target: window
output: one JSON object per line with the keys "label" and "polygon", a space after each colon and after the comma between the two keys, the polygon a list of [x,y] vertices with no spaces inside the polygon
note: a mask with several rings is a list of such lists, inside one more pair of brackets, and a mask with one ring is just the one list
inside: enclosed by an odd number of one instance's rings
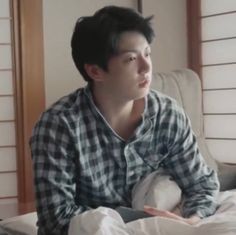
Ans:
{"label": "window", "polygon": [[12,38],[11,34],[12,30],[12,18],[10,8],[10,0],[0,0],[0,71],[0,134],[0,186],[0,218],[4,218],[16,215],[18,214],[17,201],[18,196],[17,189],[16,145],[15,137],[16,138],[14,103],[15,97],[13,82],[14,78],[14,72],[13,74],[14,65],[12,57],[12,53],[13,49],[12,44]]}
{"label": "window", "polygon": [[196,71],[200,76],[202,80],[203,96],[204,127],[208,146],[210,151],[215,158],[221,162],[236,163],[236,29],[235,25],[236,19],[236,0],[194,0],[188,2],[188,16],[190,32],[189,43],[190,63],[190,67]]}

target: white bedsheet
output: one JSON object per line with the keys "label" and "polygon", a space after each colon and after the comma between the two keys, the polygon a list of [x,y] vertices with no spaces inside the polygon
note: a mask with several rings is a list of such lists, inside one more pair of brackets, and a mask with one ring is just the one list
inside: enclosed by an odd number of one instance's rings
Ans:
{"label": "white bedsheet", "polygon": [[218,209],[215,214],[207,218],[203,219],[197,224],[193,226],[170,219],[159,217],[154,217],[137,220],[126,224],[123,222],[119,214],[115,211],[111,209],[103,207],[88,211],[80,215],[74,217],[71,221],[69,229],[69,235],[141,235],[175,235],[179,234],[184,235],[236,235],[236,191],[231,191],[221,192],[219,195],[218,200],[221,205]]}
{"label": "white bedsheet", "polygon": [[[236,190],[234,191],[228,191],[220,193],[218,200],[221,205],[214,215],[202,220],[197,225],[191,226],[174,220],[158,217],[142,219],[125,224],[118,213],[112,209],[101,207],[97,209],[86,212],[73,218],[70,224],[70,228],[69,235],[236,235]],[[37,235],[37,230],[36,223],[37,217],[36,212],[34,212],[1,221],[0,225],[14,234]]]}

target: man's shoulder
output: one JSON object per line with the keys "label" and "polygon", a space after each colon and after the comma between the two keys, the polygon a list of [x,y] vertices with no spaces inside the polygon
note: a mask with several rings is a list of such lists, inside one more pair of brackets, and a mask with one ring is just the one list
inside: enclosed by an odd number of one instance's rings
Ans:
{"label": "man's shoulder", "polygon": [[84,101],[84,88],[80,88],[76,90],[67,95],[64,96],[59,99],[54,103],[48,107],[45,111],[45,113],[51,113],[49,114],[59,115],[64,114],[68,112],[72,112],[79,108],[79,107]]}
{"label": "man's shoulder", "polygon": [[150,105],[148,106],[153,106],[156,110],[163,111],[170,110],[170,109],[178,111],[183,109],[182,108],[181,105],[174,99],[171,97],[165,94],[153,89],[151,89],[149,93],[148,100]]}
{"label": "man's shoulder", "polygon": [[157,91],[150,91],[149,96],[149,112],[148,110],[149,115],[154,121],[155,126],[158,127],[158,130],[161,130],[163,136],[168,137],[166,138],[172,139],[179,135],[183,131],[186,126],[186,123],[188,123],[188,117],[182,106],[174,99],[170,97],[169,96]]}
{"label": "man's shoulder", "polygon": [[54,103],[47,108],[41,115],[38,121],[39,122],[50,122],[58,120],[61,118],[66,118],[70,119],[74,116],[78,116],[81,111],[81,107],[84,107],[84,105],[80,105],[85,102],[84,99],[85,99],[84,94],[84,88],[80,88],[76,90],[67,95],[62,97],[59,99]]}

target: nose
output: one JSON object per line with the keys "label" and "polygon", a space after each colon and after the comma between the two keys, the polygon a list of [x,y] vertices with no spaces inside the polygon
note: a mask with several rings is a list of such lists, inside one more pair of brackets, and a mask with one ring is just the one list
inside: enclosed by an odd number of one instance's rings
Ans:
{"label": "nose", "polygon": [[152,62],[150,56],[146,57],[148,56],[140,56],[139,71],[139,73],[144,74],[149,73],[152,68]]}

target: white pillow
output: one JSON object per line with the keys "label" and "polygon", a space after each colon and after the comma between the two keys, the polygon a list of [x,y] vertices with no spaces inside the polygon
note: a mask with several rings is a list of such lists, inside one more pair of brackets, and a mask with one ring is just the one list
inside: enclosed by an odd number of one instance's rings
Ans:
{"label": "white pillow", "polygon": [[10,218],[5,219],[2,221],[0,221],[0,225],[8,232],[11,234],[18,235],[37,235],[37,228],[36,224],[37,220],[37,216],[36,212],[31,212],[33,213],[29,213],[22,215]]}
{"label": "white pillow", "polygon": [[175,210],[181,201],[181,196],[182,192],[176,182],[172,180],[170,176],[165,174],[161,172],[153,172],[147,176],[135,185],[132,191],[132,208],[139,210],[143,210],[144,205],[152,206],[161,210],[166,210],[171,211]]}

